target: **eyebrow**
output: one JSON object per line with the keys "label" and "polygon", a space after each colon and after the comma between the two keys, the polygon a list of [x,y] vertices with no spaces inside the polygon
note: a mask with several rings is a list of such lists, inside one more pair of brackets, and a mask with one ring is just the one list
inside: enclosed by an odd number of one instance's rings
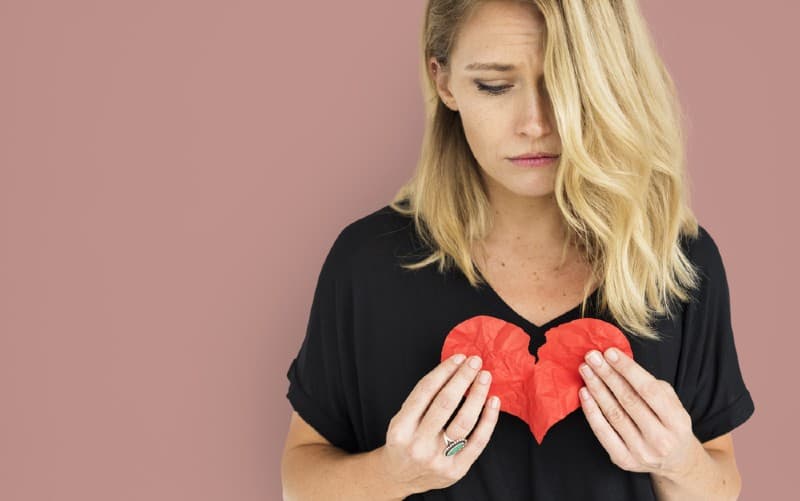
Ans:
{"label": "eyebrow", "polygon": [[489,63],[472,63],[464,67],[465,71],[492,71],[505,72],[515,70],[516,66],[512,64],[500,63],[493,62]]}

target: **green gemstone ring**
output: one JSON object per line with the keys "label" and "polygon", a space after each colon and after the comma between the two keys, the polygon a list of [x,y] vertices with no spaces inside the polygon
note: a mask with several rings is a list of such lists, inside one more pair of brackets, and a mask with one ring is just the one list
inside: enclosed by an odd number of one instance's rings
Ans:
{"label": "green gemstone ring", "polygon": [[467,442],[465,438],[460,439],[455,441],[451,439],[443,432],[444,438],[446,445],[444,452],[444,456],[450,456],[454,455],[460,451],[464,448]]}

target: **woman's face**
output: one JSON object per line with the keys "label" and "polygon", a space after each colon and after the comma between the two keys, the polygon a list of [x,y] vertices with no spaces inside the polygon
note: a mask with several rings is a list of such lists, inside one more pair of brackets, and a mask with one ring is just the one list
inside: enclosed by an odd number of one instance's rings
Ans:
{"label": "woman's face", "polygon": [[[559,158],[545,166],[520,166],[511,162],[510,158],[525,154],[541,152],[561,154],[561,143],[543,76],[544,19],[534,5],[513,2],[493,1],[481,5],[464,24],[449,58],[449,68],[444,73],[433,57],[429,62],[429,69],[436,80],[439,95],[448,107],[459,112],[470,148],[482,169],[482,175],[489,189],[490,200],[496,195],[505,196],[539,197],[552,194]],[[508,68],[475,67],[484,63],[496,63],[514,67]]]}

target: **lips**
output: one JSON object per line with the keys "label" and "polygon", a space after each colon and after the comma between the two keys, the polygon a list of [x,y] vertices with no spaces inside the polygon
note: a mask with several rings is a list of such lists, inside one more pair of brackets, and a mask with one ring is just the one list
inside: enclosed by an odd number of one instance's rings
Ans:
{"label": "lips", "polygon": [[542,154],[540,155],[526,155],[510,158],[513,160],[533,159],[542,158],[555,158],[559,156],[560,155]]}

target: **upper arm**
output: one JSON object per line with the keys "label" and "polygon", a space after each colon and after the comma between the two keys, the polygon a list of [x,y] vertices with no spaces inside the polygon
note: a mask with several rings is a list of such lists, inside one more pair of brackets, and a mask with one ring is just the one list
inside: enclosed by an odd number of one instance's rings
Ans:
{"label": "upper arm", "polygon": [[316,444],[329,445],[333,445],[326,438],[319,433],[311,426],[295,411],[293,411],[290,420],[289,429],[285,443],[284,452],[292,448],[304,445]]}
{"label": "upper arm", "polygon": [[295,411],[293,411],[290,419],[289,430],[285,442],[284,448],[281,459],[281,481],[283,488],[283,494],[282,499],[291,499],[287,492],[287,483],[291,482],[290,477],[293,472],[301,471],[306,471],[306,469],[302,464],[298,465],[295,460],[289,461],[290,456],[289,451],[305,445],[320,444],[332,445],[312,427]]}
{"label": "upper arm", "polygon": [[703,448],[718,461],[726,471],[731,471],[737,485],[737,493],[741,491],[741,477],[736,462],[734,451],[732,435],[728,432],[713,439],[702,443]]}
{"label": "upper arm", "polygon": [[729,432],[720,436],[708,441],[702,443],[704,449],[709,450],[713,450],[725,452],[731,455],[735,454],[734,453],[732,434]]}

